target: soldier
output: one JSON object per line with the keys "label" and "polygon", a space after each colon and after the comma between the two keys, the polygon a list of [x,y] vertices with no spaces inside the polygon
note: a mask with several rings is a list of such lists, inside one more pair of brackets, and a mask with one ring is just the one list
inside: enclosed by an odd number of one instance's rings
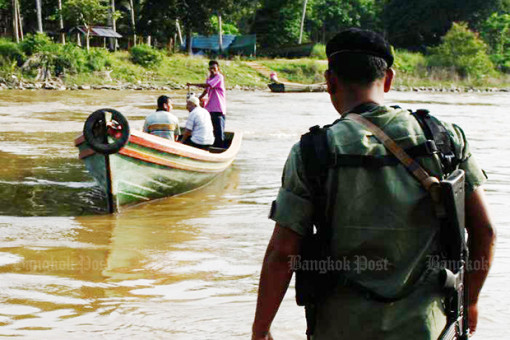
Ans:
{"label": "soldier", "polygon": [[[446,323],[443,301],[444,295],[439,286],[439,268],[430,261],[441,254],[440,225],[429,193],[368,129],[347,116],[359,114],[381,129],[402,148],[408,151],[429,174],[438,178],[444,178],[443,164],[437,161],[437,153],[425,147],[428,138],[417,119],[406,110],[384,106],[384,94],[390,90],[395,73],[392,68],[393,56],[389,45],[381,35],[371,31],[353,28],[341,32],[328,42],[326,49],[329,65],[325,75],[332,104],[342,117],[326,129],[327,151],[337,166],[328,168],[323,190],[328,199],[326,208],[317,205],[312,185],[306,173],[305,153],[309,152],[298,143],[292,148],[284,169],[281,188],[271,210],[270,218],[277,222],[267,249],[262,268],[252,339],[271,339],[270,328],[294,271],[288,265],[296,266],[308,235],[312,234],[316,214],[329,221],[330,234],[326,244],[334,264],[322,267],[335,272],[330,274],[322,297],[311,312],[307,311],[308,336],[315,339],[437,339]],[[496,236],[490,220],[482,186],[486,179],[471,153],[463,131],[455,125],[443,123],[453,144],[457,167],[465,171],[466,223],[471,261],[485,264],[468,273],[467,280],[469,289],[468,306],[470,331],[475,332],[478,318],[477,304],[480,291],[490,268]]]}

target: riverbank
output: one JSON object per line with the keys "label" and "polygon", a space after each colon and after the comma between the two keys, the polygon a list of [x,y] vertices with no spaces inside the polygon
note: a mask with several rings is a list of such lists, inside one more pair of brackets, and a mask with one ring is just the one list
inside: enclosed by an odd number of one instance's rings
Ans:
{"label": "riverbank", "polygon": [[[190,57],[179,54],[164,57],[158,66],[148,68],[132,63],[128,52],[123,51],[110,54],[104,70],[91,72],[72,73],[68,72],[56,77],[50,75],[46,80],[38,80],[34,72],[25,72],[20,68],[16,68],[7,73],[5,69],[0,74],[0,90],[14,89],[21,90],[35,90],[39,89],[54,90],[157,90],[166,91],[184,89],[187,82],[195,83],[204,81],[207,76],[208,58],[198,56]],[[267,59],[247,60],[238,58],[231,60],[220,60],[221,69],[225,76],[227,89],[248,90],[267,90],[268,77],[267,73],[253,67],[254,62],[266,70],[276,72],[281,80],[306,84],[319,83],[323,81],[323,74],[327,67],[327,61],[309,58],[295,59]],[[510,92],[510,77],[503,75],[499,78],[483,79],[460,79],[446,74],[438,78],[436,73],[431,77],[413,75],[397,69],[397,74],[394,89],[398,91],[431,92]]]}

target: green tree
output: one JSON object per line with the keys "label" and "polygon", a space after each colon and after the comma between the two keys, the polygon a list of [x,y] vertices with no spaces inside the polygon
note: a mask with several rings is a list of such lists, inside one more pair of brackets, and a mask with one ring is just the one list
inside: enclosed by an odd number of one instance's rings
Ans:
{"label": "green tree", "polygon": [[489,19],[482,25],[480,33],[483,39],[488,43],[491,56],[491,58],[498,67],[504,71],[510,70],[510,14],[503,14],[493,13]]}
{"label": "green tree", "polygon": [[377,30],[381,30],[381,26],[379,20],[381,10],[382,12],[381,2],[373,0],[314,0],[311,7],[310,24],[316,41],[326,42],[335,34],[342,29],[349,27],[360,27]]}
{"label": "green tree", "polygon": [[490,14],[501,9],[502,4],[502,0],[471,0],[467,1],[459,0],[387,0],[382,15],[385,29],[388,34],[390,42],[397,47],[403,47],[415,50],[425,50],[426,46],[435,45],[439,43],[441,38],[450,28],[453,22],[467,22],[469,27],[476,28],[488,18]]}
{"label": "green tree", "polygon": [[[272,48],[284,45],[297,44],[299,37],[302,8],[302,2],[293,0],[263,0],[261,8],[256,13],[255,19],[252,32],[257,34],[257,41],[261,48]],[[304,34],[304,40],[308,37]]]}
{"label": "green tree", "polygon": [[478,78],[493,74],[494,68],[492,63],[487,54],[488,47],[485,43],[478,35],[469,29],[466,23],[454,23],[449,31],[442,39],[442,43],[436,47],[429,48],[430,55],[428,59],[429,65],[435,67],[453,68],[462,77],[472,76]]}
{"label": "green tree", "polygon": [[[80,24],[84,26],[86,30],[86,43],[87,51],[90,51],[90,34],[92,26],[106,23],[108,17],[109,5],[107,0],[67,0],[63,5],[62,12],[63,16],[68,20],[72,21],[79,25]],[[118,16],[118,12],[113,15]]]}
{"label": "green tree", "polygon": [[189,53],[191,50],[190,42],[193,32],[204,34],[208,34],[213,32],[213,26],[210,19],[215,15],[221,14],[224,19],[252,0],[145,0],[142,12],[142,28],[147,31],[154,29],[161,37],[169,34],[175,32],[175,20],[178,19],[186,34],[186,39]]}
{"label": "green tree", "polygon": [[[232,34],[234,35],[239,34],[239,30],[235,24],[229,23],[222,20],[222,33],[225,34]],[[215,34],[219,34],[219,20],[217,15],[213,15],[210,20],[212,27],[213,33]]]}

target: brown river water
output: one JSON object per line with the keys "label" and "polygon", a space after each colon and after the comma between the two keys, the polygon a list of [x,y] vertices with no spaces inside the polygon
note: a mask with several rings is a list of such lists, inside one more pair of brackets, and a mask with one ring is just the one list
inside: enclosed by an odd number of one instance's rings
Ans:
{"label": "brown river water", "polygon": [[[338,117],[325,93],[275,94],[268,92],[228,92],[227,127],[244,130],[243,146],[233,166],[206,188],[184,195],[130,207],[115,215],[106,215],[102,195],[78,158],[72,141],[79,133],[88,114],[99,108],[112,107],[129,117],[132,129],[141,128],[145,116],[152,111],[159,92],[135,92],[85,91],[81,92],[3,91],[0,97],[0,335],[32,339],[87,339],[91,337],[110,339],[154,338],[159,339],[248,339],[254,312],[260,267],[273,224],[267,217],[270,205],[279,188],[282,169],[290,148],[311,125],[331,123]],[[480,318],[477,339],[506,339],[510,312],[510,293],[506,287],[510,265],[510,207],[509,94],[447,94],[390,92],[386,103],[414,109],[425,107],[442,119],[455,122],[464,128],[477,158],[490,177],[486,187],[499,238],[494,266],[480,299]],[[273,326],[274,339],[304,339],[305,323],[302,309],[295,306],[293,288],[288,292]],[[184,109],[184,92],[171,93],[176,104],[174,112],[183,123],[188,113]]]}

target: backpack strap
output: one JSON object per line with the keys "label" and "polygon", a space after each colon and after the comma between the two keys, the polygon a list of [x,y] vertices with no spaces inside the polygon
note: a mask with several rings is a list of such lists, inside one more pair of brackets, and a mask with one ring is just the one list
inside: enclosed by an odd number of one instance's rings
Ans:
{"label": "backpack strap", "polygon": [[427,139],[433,141],[437,148],[441,162],[441,167],[443,171],[443,175],[446,176],[452,173],[457,168],[460,163],[460,159],[456,155],[454,151],[454,145],[451,137],[448,131],[442,123],[434,117],[430,115],[428,110],[424,109],[419,109],[416,111],[411,113],[419,123]]}
{"label": "backpack strap", "polygon": [[321,128],[317,125],[310,128],[308,133],[302,135],[300,142],[300,147],[304,168],[305,178],[309,185],[313,200],[317,204],[314,204],[314,211],[313,222],[317,229],[318,234],[321,234],[321,238],[325,239],[327,235],[326,211],[319,207],[325,207],[328,199],[327,192],[324,187],[327,179],[329,169],[332,167],[333,162],[327,138],[327,132],[329,125]]}

